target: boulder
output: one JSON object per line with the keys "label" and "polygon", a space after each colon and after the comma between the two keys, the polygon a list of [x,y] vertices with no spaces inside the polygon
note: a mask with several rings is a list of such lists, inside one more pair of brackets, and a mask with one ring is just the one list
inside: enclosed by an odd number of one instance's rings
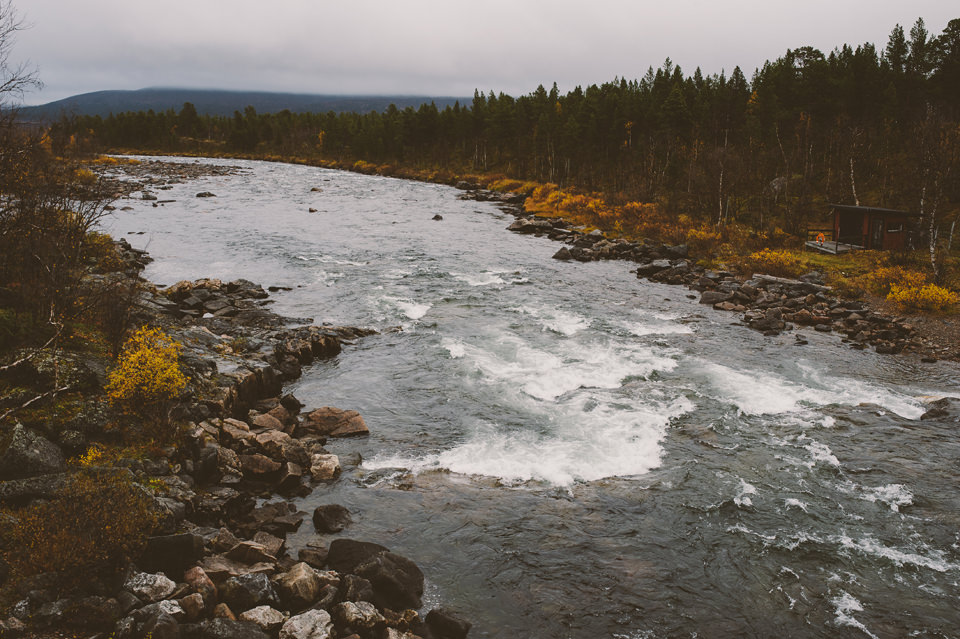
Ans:
{"label": "boulder", "polygon": [[470,623],[443,609],[434,609],[427,613],[425,621],[432,637],[439,639],[465,639],[471,627]]}
{"label": "boulder", "polygon": [[275,472],[281,469],[281,463],[275,461],[264,455],[258,453],[253,455],[240,455],[239,458],[244,476],[262,477]]}
{"label": "boulder", "polygon": [[294,611],[300,611],[315,603],[319,597],[322,583],[314,568],[302,562],[295,565],[287,572],[275,578],[275,588],[279,595],[281,603],[288,609]]}
{"label": "boulder", "polygon": [[259,428],[282,431],[284,427],[283,423],[276,417],[267,413],[255,416],[252,421],[254,427]]}
{"label": "boulder", "polygon": [[920,420],[934,420],[946,422],[960,422],[960,398],[952,397],[946,397],[930,403],[930,408],[921,416]]}
{"label": "boulder", "polygon": [[263,531],[258,531],[254,536],[252,541],[263,546],[269,555],[276,557],[280,557],[283,551],[286,542],[283,539]]}
{"label": "boulder", "polygon": [[260,573],[232,577],[224,582],[220,589],[220,598],[234,611],[245,611],[261,605],[278,605],[279,601],[275,591],[267,575]]}
{"label": "boulder", "polygon": [[336,533],[342,531],[348,524],[352,523],[351,514],[347,508],[338,504],[329,504],[317,507],[314,511],[313,516],[313,521],[315,529],[321,533]]}
{"label": "boulder", "polygon": [[0,456],[0,479],[19,479],[57,473],[65,469],[65,459],[59,447],[42,436],[18,423],[14,428],[8,449]]}
{"label": "boulder", "polygon": [[176,589],[176,583],[169,579],[163,574],[154,574],[139,572],[132,575],[124,584],[124,589],[128,591],[144,602],[156,602],[165,599],[173,593]]}
{"label": "boulder", "polygon": [[371,542],[367,542],[344,538],[332,540],[328,550],[327,563],[332,570],[343,574],[354,573],[354,569],[361,563],[374,556],[389,551],[387,547]]}
{"label": "boulder", "polygon": [[202,593],[195,592],[179,600],[179,604],[184,612],[186,620],[191,621],[201,618],[207,608]]}
{"label": "boulder", "polygon": [[331,437],[344,437],[368,435],[369,431],[363,419],[357,411],[347,410],[331,407],[323,407],[310,412],[304,419],[303,428],[314,433]]}
{"label": "boulder", "polygon": [[352,601],[366,601],[373,602],[375,598],[372,585],[367,579],[351,574],[343,575],[339,589],[343,600]]}
{"label": "boulder", "polygon": [[284,623],[279,632],[279,639],[329,639],[332,634],[333,625],[329,613],[323,610],[310,610],[302,614],[292,617]]}
{"label": "boulder", "polygon": [[701,304],[715,305],[716,304],[728,301],[732,298],[732,294],[719,291],[706,291],[701,294],[699,302]]}
{"label": "boulder", "polygon": [[142,636],[154,639],[180,639],[180,630],[179,625],[176,619],[168,614],[162,612],[145,621],[141,629]]}
{"label": "boulder", "polygon": [[567,261],[573,259],[570,250],[566,247],[562,247],[551,257],[558,260]]}
{"label": "boulder", "polygon": [[373,587],[375,603],[380,606],[397,610],[409,608],[418,609],[422,606],[422,597],[424,585],[424,576],[414,562],[402,556],[389,552],[385,552],[373,556],[356,566],[353,573],[367,579]]}
{"label": "boulder", "polygon": [[327,549],[311,548],[303,548],[298,551],[298,560],[307,564],[316,569],[321,569],[326,565],[327,559]]}
{"label": "boulder", "polygon": [[315,481],[322,481],[335,479],[341,474],[341,466],[338,456],[333,454],[313,454],[311,457],[310,470],[310,474]]}
{"label": "boulder", "polygon": [[194,566],[184,573],[184,580],[194,591],[202,596],[206,606],[211,606],[215,604],[218,597],[218,590],[213,582],[202,567],[198,566]]}
{"label": "boulder", "polygon": [[198,535],[189,533],[158,536],[148,538],[143,552],[137,566],[148,572],[159,572],[179,578],[187,568],[193,565],[203,556],[204,548],[203,538]]}
{"label": "boulder", "polygon": [[262,630],[271,634],[279,629],[286,620],[285,615],[279,611],[269,606],[259,606],[241,614],[238,619],[239,621],[255,623]]}
{"label": "boulder", "polygon": [[271,639],[269,635],[258,627],[255,623],[224,618],[216,618],[199,623],[195,634],[190,634],[200,639]]}
{"label": "boulder", "polygon": [[268,549],[262,544],[251,541],[240,541],[224,555],[228,559],[248,565],[256,564],[261,562],[268,563],[276,561],[276,556],[270,553]]}
{"label": "boulder", "polygon": [[332,610],[332,616],[338,626],[347,626],[354,630],[369,632],[380,626],[385,625],[386,621],[373,604],[365,601],[356,602],[350,601],[345,601],[335,605]]}

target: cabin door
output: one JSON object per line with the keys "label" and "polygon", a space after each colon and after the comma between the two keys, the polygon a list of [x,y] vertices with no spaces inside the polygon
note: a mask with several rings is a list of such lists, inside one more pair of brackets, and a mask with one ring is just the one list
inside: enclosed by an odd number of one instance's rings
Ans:
{"label": "cabin door", "polygon": [[883,248],[884,219],[871,219],[870,248],[874,250],[879,250]]}

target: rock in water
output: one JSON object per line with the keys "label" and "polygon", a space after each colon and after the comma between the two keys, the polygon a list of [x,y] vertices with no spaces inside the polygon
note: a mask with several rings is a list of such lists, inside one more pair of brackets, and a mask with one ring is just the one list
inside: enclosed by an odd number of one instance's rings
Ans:
{"label": "rock in water", "polygon": [[349,524],[353,522],[349,511],[346,507],[336,504],[330,504],[321,506],[316,508],[313,514],[313,522],[317,531],[323,533],[336,533],[341,531]]}

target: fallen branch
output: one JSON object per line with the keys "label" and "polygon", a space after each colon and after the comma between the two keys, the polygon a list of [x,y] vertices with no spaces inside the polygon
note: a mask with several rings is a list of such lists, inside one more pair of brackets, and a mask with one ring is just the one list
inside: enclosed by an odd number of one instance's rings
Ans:
{"label": "fallen branch", "polygon": [[48,397],[56,395],[58,393],[70,390],[71,386],[66,386],[57,388],[37,396],[29,400],[20,406],[9,409],[0,416],[0,422],[4,421],[9,416],[19,411],[27,408],[31,405]]}

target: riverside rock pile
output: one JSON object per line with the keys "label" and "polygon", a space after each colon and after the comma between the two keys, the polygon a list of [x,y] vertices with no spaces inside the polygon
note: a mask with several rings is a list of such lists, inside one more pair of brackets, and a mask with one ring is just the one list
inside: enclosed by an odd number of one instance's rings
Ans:
{"label": "riverside rock pile", "polygon": [[[898,353],[905,350],[926,351],[927,345],[904,320],[872,311],[863,302],[841,299],[832,295],[817,272],[810,273],[796,280],[758,274],[745,277],[726,271],[707,270],[691,262],[687,245],[668,246],[647,240],[640,242],[606,238],[600,230],[583,233],[561,219],[526,217],[515,207],[512,211],[519,218],[507,228],[513,232],[547,237],[567,244],[552,257],[559,260],[593,261],[615,259],[637,262],[636,277],[674,285],[684,285],[700,293],[700,302],[716,309],[740,313],[743,324],[768,336],[774,336],[798,326],[808,326],[819,332],[839,332],[856,349],[873,346],[878,353]],[[798,344],[806,344],[805,340],[798,334]]]}
{"label": "riverside rock pile", "polygon": [[[413,561],[378,544],[347,538],[328,538],[351,525],[350,510],[339,504],[322,505],[313,516],[316,536],[293,557],[287,549],[285,536],[300,529],[308,513],[298,511],[291,498],[308,494],[316,484],[336,481],[344,468],[359,465],[359,456],[333,447],[370,432],[358,412],[329,406],[308,410],[293,395],[283,393],[283,384],[299,377],[305,364],[336,356],[343,347],[375,331],[355,327],[298,326],[266,309],[268,295],[260,286],[244,280],[228,282],[206,279],[179,283],[162,292],[145,288],[135,300],[133,314],[136,322],[160,324],[184,346],[180,362],[191,383],[171,415],[184,426],[181,441],[149,460],[125,459],[109,470],[161,488],[151,500],[160,522],[141,555],[115,583],[92,582],[83,590],[62,591],[55,573],[37,575],[16,586],[19,598],[6,619],[0,618],[0,637],[18,637],[28,631],[61,630],[108,633],[117,639],[165,638],[382,639],[458,639],[466,636],[471,624],[439,608],[420,618],[425,577]],[[55,436],[18,426],[0,456],[0,507],[53,498],[71,475],[64,458],[82,451],[105,432],[107,416],[94,414],[84,418],[84,426]],[[73,361],[92,391],[103,384],[105,371],[89,362]],[[127,261],[125,272],[138,273],[148,257],[123,243],[119,249]]]}

